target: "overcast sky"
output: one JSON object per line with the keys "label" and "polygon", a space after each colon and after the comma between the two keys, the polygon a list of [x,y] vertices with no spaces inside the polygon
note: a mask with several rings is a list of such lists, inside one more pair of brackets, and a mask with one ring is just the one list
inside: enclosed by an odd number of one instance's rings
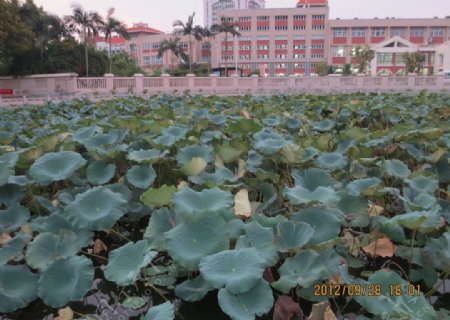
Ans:
{"label": "overcast sky", "polygon": [[[135,22],[144,22],[157,29],[167,32],[172,32],[172,22],[176,19],[186,20],[193,11],[197,12],[194,23],[203,25],[203,0],[34,0],[36,4],[43,6],[46,11],[62,16],[70,14],[72,10],[71,5],[76,3],[81,5],[86,10],[96,10],[104,17],[109,7],[116,8],[115,17],[129,25]],[[329,0],[331,18],[352,18],[356,17],[363,18],[383,17],[412,18],[431,18],[435,16],[442,17],[450,14],[450,0]],[[275,8],[294,7],[297,0],[266,0],[266,7]]]}

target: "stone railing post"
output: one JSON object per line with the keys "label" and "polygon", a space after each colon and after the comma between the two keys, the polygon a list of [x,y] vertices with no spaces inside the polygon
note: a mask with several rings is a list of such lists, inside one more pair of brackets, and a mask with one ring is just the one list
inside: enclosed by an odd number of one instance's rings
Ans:
{"label": "stone railing post", "polygon": [[232,85],[233,91],[234,92],[238,92],[239,90],[239,75],[237,74],[232,74],[231,77],[233,80],[232,79],[233,87]]}
{"label": "stone railing post", "polygon": [[188,84],[188,88],[190,91],[191,92],[196,91],[195,88],[196,90],[195,85],[195,80],[194,82],[195,77],[195,74],[188,74],[186,75]]}
{"label": "stone railing post", "polygon": [[440,91],[444,89],[444,77],[443,75],[439,75],[437,76],[436,77],[436,91]]}
{"label": "stone railing post", "polygon": [[217,92],[217,78],[218,78],[217,74],[210,74],[209,76],[211,80],[211,89],[209,89],[213,92]]}
{"label": "stone railing post", "polygon": [[362,91],[364,88],[364,80],[366,75],[363,73],[358,73],[356,79],[356,88],[358,91]]}
{"label": "stone railing post", "polygon": [[252,87],[253,93],[256,93],[258,90],[259,76],[257,74],[253,74],[252,76],[251,74],[252,83]]}
{"label": "stone railing post", "polygon": [[140,73],[137,73],[132,76],[135,78],[135,82],[136,86],[135,91],[136,94],[143,94],[144,90],[144,75]]}
{"label": "stone railing post", "polygon": [[67,93],[70,94],[75,94],[78,90],[77,79],[78,75],[75,73],[70,73],[67,79]]}
{"label": "stone railing post", "polygon": [[408,74],[408,88],[411,88],[412,89],[416,87],[416,79],[417,75],[412,75]]}
{"label": "stone railing post", "polygon": [[114,78],[115,78],[114,74],[105,74],[104,76],[106,80],[106,92],[111,93],[113,93],[115,91],[114,84]]}
{"label": "stone railing post", "polygon": [[170,75],[168,74],[162,74],[161,77],[162,77],[163,87],[163,91],[166,92],[170,91]]}
{"label": "stone railing post", "polygon": [[296,76],[294,75],[289,75],[288,80],[288,88],[286,88],[290,91],[295,91],[295,82]]}

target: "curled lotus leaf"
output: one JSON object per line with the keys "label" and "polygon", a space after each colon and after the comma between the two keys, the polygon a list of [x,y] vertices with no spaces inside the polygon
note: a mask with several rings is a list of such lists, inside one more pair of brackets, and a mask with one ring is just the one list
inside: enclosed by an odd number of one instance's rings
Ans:
{"label": "curled lotus leaf", "polygon": [[327,204],[335,203],[339,201],[340,197],[332,188],[326,187],[319,187],[313,191],[309,191],[301,186],[296,186],[293,188],[285,188],[284,191],[290,202],[294,205],[298,205],[305,204],[313,202],[319,202]]}
{"label": "curled lotus leaf", "polygon": [[24,265],[5,265],[0,267],[0,312],[5,313],[14,311],[25,306],[29,303],[37,298],[38,276],[37,274],[33,273]]}
{"label": "curled lotus leaf", "polygon": [[195,278],[196,279],[191,280],[187,280],[178,285],[175,290],[176,295],[186,301],[198,301],[204,298],[206,294],[214,288],[200,275]]}
{"label": "curled lotus leaf", "polygon": [[177,154],[176,159],[179,164],[184,165],[186,164],[194,158],[199,157],[199,158],[203,158],[207,163],[211,163],[213,161],[214,157],[213,153],[213,149],[211,146],[207,145],[190,145],[180,149]]}
{"label": "curled lotus leaf", "polygon": [[111,228],[119,218],[120,218],[125,214],[128,207],[127,202],[121,194],[112,191],[105,187],[95,187],[77,195],[74,200],[65,210],[67,217],[80,229],[86,228],[90,230],[103,230]]}
{"label": "curled lotus leaf", "polygon": [[248,291],[261,279],[264,269],[264,260],[258,254],[257,250],[253,248],[248,249],[226,250],[220,252],[206,257],[201,260],[199,267],[200,272],[205,279],[216,288],[226,288],[228,292],[236,294]]}
{"label": "curled lotus leaf", "polygon": [[175,310],[174,305],[170,302],[168,301],[160,305],[151,307],[148,311],[143,320],[171,320],[175,319]]}
{"label": "curled lotus leaf", "polygon": [[162,152],[156,149],[151,149],[145,150],[141,149],[141,150],[130,151],[128,155],[127,154],[127,159],[133,161],[140,163],[147,163],[160,158],[164,156],[166,152]]}
{"label": "curled lotus leaf", "polygon": [[270,155],[280,150],[285,146],[291,142],[276,131],[271,131],[265,130],[267,131],[261,131],[255,134],[254,135],[254,139],[255,143],[254,145],[255,149],[264,154]]}
{"label": "curled lotus leaf", "polygon": [[61,307],[67,304],[68,302],[82,299],[90,289],[91,289],[94,277],[94,269],[92,261],[83,256],[74,256],[67,258],[54,261],[46,270],[42,272],[39,280],[38,295],[46,304],[55,308]]}
{"label": "curled lotus leaf", "polygon": [[30,212],[24,207],[17,203],[5,210],[0,210],[0,232],[3,233],[3,230],[12,231],[16,230],[23,224],[27,222],[30,217]]}
{"label": "curled lotus leaf", "polygon": [[200,212],[208,211],[212,212],[225,210],[232,207],[234,203],[234,199],[230,192],[220,190],[219,188],[207,189],[197,192],[188,187],[187,187],[174,194],[172,199],[175,212],[182,214],[192,214]]}
{"label": "curled lotus leaf", "polygon": [[335,152],[331,152],[329,153],[321,153],[315,161],[317,166],[324,169],[333,170],[340,169],[344,168],[347,164],[348,159],[344,156],[342,154]]}
{"label": "curled lotus leaf", "polygon": [[396,177],[401,178],[407,178],[411,173],[411,172],[406,164],[399,160],[395,159],[393,160],[386,160],[379,162],[379,165],[385,169],[386,174]]}
{"label": "curled lotus leaf", "polygon": [[86,161],[79,153],[71,151],[63,151],[59,152],[54,152],[48,153],[36,160],[30,168],[29,172],[32,178],[40,184],[46,185],[54,181],[58,181],[65,180],[71,177],[75,172],[86,164]]}

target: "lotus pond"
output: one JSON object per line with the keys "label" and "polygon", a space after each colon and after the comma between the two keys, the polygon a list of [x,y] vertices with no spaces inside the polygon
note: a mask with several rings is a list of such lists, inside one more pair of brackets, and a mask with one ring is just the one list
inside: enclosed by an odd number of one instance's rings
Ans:
{"label": "lotus pond", "polygon": [[104,319],[185,320],[220,319],[248,320],[257,319],[415,319],[419,320],[450,319],[450,187],[450,124],[450,96],[423,93],[419,95],[278,95],[267,97],[154,96],[147,98],[126,98],[100,102],[74,101],[0,110],[0,319]]}

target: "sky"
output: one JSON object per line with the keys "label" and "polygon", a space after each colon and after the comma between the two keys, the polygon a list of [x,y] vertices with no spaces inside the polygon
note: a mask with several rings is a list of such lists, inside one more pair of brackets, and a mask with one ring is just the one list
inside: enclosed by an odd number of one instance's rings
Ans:
{"label": "sky", "polygon": [[[135,22],[141,22],[148,23],[150,27],[166,32],[172,32],[172,22],[180,18],[184,22],[191,13],[196,12],[194,22],[203,26],[203,0],[34,0],[37,5],[42,6],[46,11],[60,16],[69,15],[72,11],[72,4],[79,4],[86,10],[95,10],[104,17],[111,6],[115,8],[115,17],[130,26]],[[376,17],[383,18],[387,17],[406,18],[431,18],[437,16],[443,18],[450,13],[450,0],[334,0],[329,0],[331,18],[371,18]],[[266,0],[266,8],[287,8],[296,6],[297,0]]]}

